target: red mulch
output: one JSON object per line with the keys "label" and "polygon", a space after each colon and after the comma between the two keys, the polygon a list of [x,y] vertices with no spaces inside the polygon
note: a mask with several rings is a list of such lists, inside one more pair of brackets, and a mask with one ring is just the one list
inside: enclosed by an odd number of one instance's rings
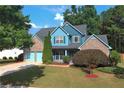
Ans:
{"label": "red mulch", "polygon": [[99,76],[95,74],[88,74],[84,77],[89,78],[97,78]]}

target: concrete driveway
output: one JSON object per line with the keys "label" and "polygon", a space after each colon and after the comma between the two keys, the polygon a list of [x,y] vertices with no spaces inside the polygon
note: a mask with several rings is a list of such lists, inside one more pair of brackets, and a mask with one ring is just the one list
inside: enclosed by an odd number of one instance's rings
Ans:
{"label": "concrete driveway", "polygon": [[17,63],[9,64],[4,66],[0,66],[0,76],[6,75],[17,71],[19,70],[28,68],[39,64],[28,62],[19,62],[21,63]]}

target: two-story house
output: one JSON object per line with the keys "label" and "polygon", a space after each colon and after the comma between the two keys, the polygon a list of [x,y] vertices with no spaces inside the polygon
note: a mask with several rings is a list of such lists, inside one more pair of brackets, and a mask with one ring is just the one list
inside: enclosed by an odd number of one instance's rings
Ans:
{"label": "two-story house", "polygon": [[25,51],[25,56],[24,56],[25,61],[36,62],[42,62],[42,55],[43,51],[44,37],[47,36],[49,31],[51,32],[51,39],[53,55],[53,61],[62,62],[63,56],[71,56],[71,57],[78,51],[88,49],[99,49],[104,52],[108,57],[111,48],[108,44],[108,41],[106,35],[87,35],[87,29],[86,25],[82,25],[74,26],[68,22],[65,22],[63,26],[56,27],[50,28],[43,28],[33,36],[33,40],[34,44],[31,48]]}

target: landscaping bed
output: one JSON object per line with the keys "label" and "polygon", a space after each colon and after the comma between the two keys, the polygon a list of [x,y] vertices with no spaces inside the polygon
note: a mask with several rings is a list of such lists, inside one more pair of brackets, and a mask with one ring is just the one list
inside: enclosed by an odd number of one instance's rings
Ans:
{"label": "landscaping bed", "polygon": [[117,67],[101,67],[97,68],[97,70],[103,72],[111,74],[112,74],[116,75],[114,76],[120,79],[124,79],[124,68],[116,66]]}

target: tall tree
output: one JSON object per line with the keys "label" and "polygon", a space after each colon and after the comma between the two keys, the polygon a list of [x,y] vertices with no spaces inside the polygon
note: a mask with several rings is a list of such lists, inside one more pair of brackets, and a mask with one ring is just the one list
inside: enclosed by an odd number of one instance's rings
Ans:
{"label": "tall tree", "polygon": [[22,10],[23,6],[0,6],[0,50],[13,48],[16,47],[23,48],[30,47],[32,45],[31,36],[28,32],[29,28],[32,26],[28,25],[24,24],[27,22],[27,23],[30,22],[29,17],[30,16],[24,16],[22,12]]}
{"label": "tall tree", "polygon": [[108,36],[109,42],[113,49],[115,49],[119,51],[120,52],[124,52],[124,46],[123,48],[124,44],[124,11],[123,13],[124,9],[124,6],[116,6],[112,8],[111,8],[106,11],[102,12],[101,17],[102,24],[101,28],[101,32],[103,32],[100,34],[107,34]]}
{"label": "tall tree", "polygon": [[64,20],[69,22],[74,25],[87,24],[87,28],[89,28],[87,30],[88,34],[99,34],[100,32],[99,28],[100,26],[100,22],[99,18],[100,20],[99,14],[98,16],[95,8],[92,4],[92,6],[86,5],[88,6],[71,6],[71,7],[70,11],[68,8],[64,13]]}
{"label": "tall tree", "polygon": [[52,51],[51,38],[50,33],[49,31],[48,36],[45,37],[44,42],[43,56],[43,61],[44,63],[48,63],[48,64],[52,62],[53,58],[52,60]]}

